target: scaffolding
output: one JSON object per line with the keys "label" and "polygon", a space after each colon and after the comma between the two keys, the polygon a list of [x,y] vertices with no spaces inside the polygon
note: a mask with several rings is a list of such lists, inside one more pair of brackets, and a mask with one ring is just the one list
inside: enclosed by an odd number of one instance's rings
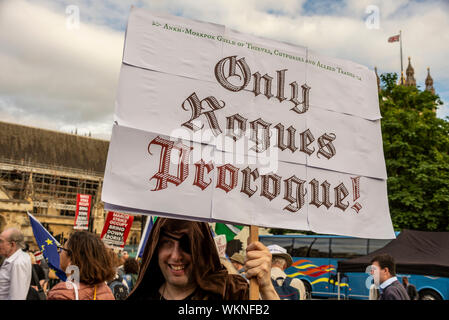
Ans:
{"label": "scaffolding", "polygon": [[[51,233],[56,232],[55,236],[58,241],[62,242],[69,233],[60,229],[53,229],[52,225],[65,225],[71,228],[72,222],[66,218],[74,217],[76,213],[77,194],[87,194],[92,196],[92,211],[94,207],[101,208],[101,194],[104,172],[99,172],[66,167],[27,162],[22,160],[7,159],[0,157],[0,194],[6,195],[6,199],[0,201],[13,203],[22,202],[32,203],[32,213],[37,217],[42,217],[42,223]],[[134,224],[142,231],[145,216],[135,215]],[[140,237],[133,233],[129,239],[129,244],[136,244]],[[106,213],[102,210],[104,219]]]}
{"label": "scaffolding", "polygon": [[35,172],[23,166],[22,170],[15,168],[14,169],[0,168],[0,188],[10,199],[17,200],[22,200],[31,199],[33,202],[33,213],[46,215],[50,207],[59,210],[60,215],[65,216],[75,216],[77,194],[87,194],[92,196],[92,204],[96,204],[99,196],[99,187],[102,180],[97,177],[89,179],[84,175],[76,179],[73,173],[69,176],[61,174],[61,171],[52,173],[47,173]]}

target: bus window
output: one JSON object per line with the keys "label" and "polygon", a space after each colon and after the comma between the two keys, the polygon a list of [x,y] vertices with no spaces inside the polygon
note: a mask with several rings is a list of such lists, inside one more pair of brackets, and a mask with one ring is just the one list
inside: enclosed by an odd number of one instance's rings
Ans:
{"label": "bus window", "polygon": [[341,258],[348,259],[357,257],[362,256],[367,254],[367,239],[347,238],[331,238],[331,258]]}
{"label": "bus window", "polygon": [[308,257],[323,258],[328,258],[329,256],[329,238],[315,238],[312,243],[310,248],[309,251]]}
{"label": "bus window", "polygon": [[259,240],[261,242],[266,246],[272,245],[275,244],[280,246],[286,249],[289,254],[291,254],[293,245],[292,247],[293,239],[290,237],[260,237]]}
{"label": "bus window", "polygon": [[311,245],[315,238],[311,237],[306,237],[302,238],[298,237],[299,238],[294,238],[293,248],[291,254],[292,257],[306,257],[308,256],[308,252]]}
{"label": "bus window", "polygon": [[379,249],[383,247],[393,240],[389,239],[369,239],[368,244],[368,253],[370,253]]}

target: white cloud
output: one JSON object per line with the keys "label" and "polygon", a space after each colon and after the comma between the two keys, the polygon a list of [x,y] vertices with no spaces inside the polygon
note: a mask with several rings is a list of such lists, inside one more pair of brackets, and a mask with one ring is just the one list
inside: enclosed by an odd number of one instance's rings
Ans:
{"label": "white cloud", "polygon": [[120,68],[124,34],[104,27],[89,25],[81,23],[79,30],[70,30],[66,28],[66,16],[20,0],[15,0],[2,3],[0,18],[0,70],[8,76],[0,78],[0,93],[4,98],[14,96],[14,108],[30,114],[35,114],[37,118],[54,118],[56,123],[60,121],[82,126],[85,121],[104,121],[105,117],[113,112],[116,87]]}
{"label": "white cloud", "polygon": [[345,3],[344,10],[339,13],[349,16],[359,16],[367,14],[366,9],[370,6],[375,6],[379,8],[379,12],[382,19],[390,17],[391,15],[395,13],[401,8],[403,8],[410,4],[413,1],[407,0],[397,0],[393,1],[377,0],[346,0]]}

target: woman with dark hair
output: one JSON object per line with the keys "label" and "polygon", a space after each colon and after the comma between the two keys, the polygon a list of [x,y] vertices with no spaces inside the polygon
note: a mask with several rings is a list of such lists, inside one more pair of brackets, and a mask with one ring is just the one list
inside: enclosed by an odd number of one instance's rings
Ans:
{"label": "woman with dark hair", "polygon": [[48,293],[48,300],[114,300],[114,297],[106,282],[115,276],[115,269],[113,265],[111,254],[99,237],[95,234],[85,231],[76,231],[70,237],[63,247],[58,248],[60,255],[60,266],[62,270],[67,270],[67,267],[72,266],[80,272],[73,273],[74,282],[61,282],[54,286]]}

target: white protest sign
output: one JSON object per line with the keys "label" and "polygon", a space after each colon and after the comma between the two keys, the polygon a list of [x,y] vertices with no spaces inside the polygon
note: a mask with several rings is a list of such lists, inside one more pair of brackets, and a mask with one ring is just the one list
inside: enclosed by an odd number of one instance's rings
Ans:
{"label": "white protest sign", "polygon": [[[116,120],[122,125],[166,135],[214,145],[221,150],[235,149],[236,152],[253,156],[259,156],[254,149],[267,146],[263,153],[278,157],[282,161],[304,164],[350,173],[385,179],[386,173],[380,127],[380,121],[371,121],[358,117],[314,108],[310,108],[304,115],[292,114],[291,108],[282,108],[275,100],[269,101],[265,98],[258,99],[259,105],[254,104],[254,94],[246,92],[231,93],[215,83],[203,82],[196,80],[129,66],[123,65],[120,78],[117,100]],[[216,129],[191,131],[187,126],[191,113],[191,99],[185,99],[200,92],[203,97],[216,97],[219,104],[225,106],[213,114],[216,119]],[[250,139],[255,130],[267,133],[258,146]],[[208,117],[199,117],[192,124],[198,127],[209,128]],[[233,138],[239,137],[238,128],[243,123],[243,136],[234,143]],[[336,151],[327,150],[330,142]],[[246,142],[250,144],[235,148],[240,143]],[[289,145],[292,132],[294,141]],[[214,135],[216,131],[222,132],[218,136]],[[164,106],[159,109],[153,106]],[[207,101],[201,104],[207,106]],[[256,129],[251,131],[253,125]]]}
{"label": "white protest sign", "polygon": [[154,15],[144,10],[132,8],[129,20],[116,102],[115,119],[106,168],[102,198],[107,209],[190,219],[293,229],[374,238],[394,238],[386,192],[386,171],[381,137],[376,81],[374,73],[363,66],[347,61],[324,57],[305,48],[239,33],[218,25],[163,15]]}
{"label": "white protest sign", "polygon": [[89,220],[91,208],[92,195],[82,194],[77,194],[76,211],[74,223],[74,227],[73,228],[77,230],[88,230],[89,224]]}
{"label": "white protest sign", "polygon": [[[308,220],[310,228],[315,232],[325,234],[334,233],[333,230],[338,229],[340,235],[352,235],[365,238],[388,238],[389,232],[394,232],[391,223],[390,216],[384,213],[389,212],[388,206],[388,202],[382,200],[387,198],[386,180],[374,179],[361,176],[344,174],[315,168],[308,168],[307,176],[307,180],[316,183],[309,185],[315,190],[311,192],[310,200],[311,204],[308,208]],[[326,207],[330,205],[329,209]]]}
{"label": "white protest sign", "polygon": [[[103,202],[124,207],[152,210],[163,213],[174,213],[184,216],[192,215],[192,207],[194,207],[194,215],[200,218],[211,218],[210,212],[213,189],[209,188],[197,194],[197,188],[194,184],[196,167],[191,159],[193,155],[188,147],[184,147],[189,142],[185,142],[180,149],[174,142],[172,148],[174,157],[171,159],[171,150],[162,143],[169,143],[169,137],[121,126],[114,125],[111,140],[106,167],[105,181],[103,187],[102,196]],[[213,157],[213,147],[205,146],[203,159],[207,164]],[[188,152],[187,158],[183,162],[182,167],[172,163],[178,159],[180,155],[184,156]],[[192,143],[193,147],[201,147],[199,143]],[[208,152],[212,155],[206,158]],[[157,174],[161,168],[161,173]]]}

